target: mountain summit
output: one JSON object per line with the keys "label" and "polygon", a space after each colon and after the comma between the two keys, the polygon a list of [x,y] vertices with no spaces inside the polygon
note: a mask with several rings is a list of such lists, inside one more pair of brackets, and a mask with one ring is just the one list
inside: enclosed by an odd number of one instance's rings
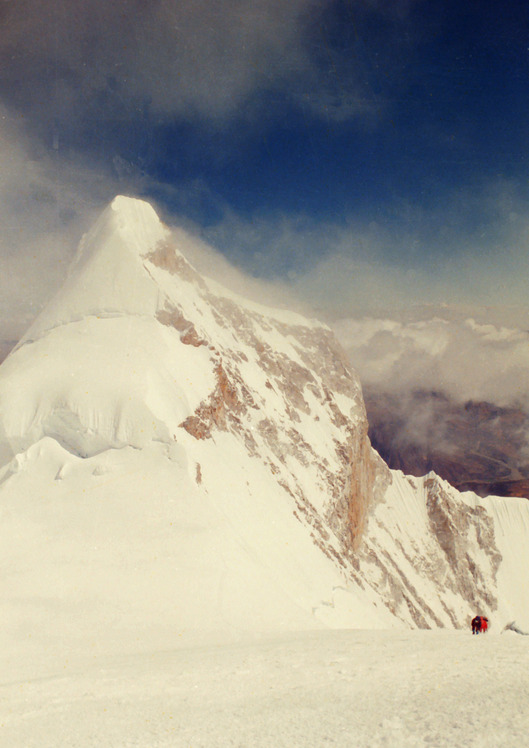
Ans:
{"label": "mountain summit", "polygon": [[389,470],[369,443],[364,405],[359,381],[328,327],[293,313],[268,309],[239,297],[196,273],[150,205],[139,200],[118,196],[82,241],[66,283],[0,368],[0,503],[5,515],[1,545],[15,573],[2,606],[14,632],[20,619],[31,620],[52,638],[53,625],[45,611],[54,610],[68,636],[137,637],[140,630],[165,630],[169,642],[176,631],[389,626],[463,626],[478,611],[502,620],[529,617],[528,505],[515,499],[492,501],[457,492],[434,475],[413,479]]}
{"label": "mountain summit", "polygon": [[[143,201],[117,196],[88,235],[84,237],[65,286],[36,321],[2,369],[0,403],[5,440],[15,452],[48,435],[76,456],[89,457],[109,448],[141,447],[152,441],[173,445],[189,437],[199,441],[230,436],[248,457],[258,457],[282,489],[301,503],[298,511],[327,513],[352,539],[360,530],[366,507],[374,496],[376,477],[389,474],[367,444],[365,412],[359,384],[329,329],[289,312],[270,310],[246,301],[198,275],[182,255],[150,205]],[[308,471],[311,499],[297,477]],[[24,387],[20,387],[19,370],[25,358],[31,365],[25,366]]]}

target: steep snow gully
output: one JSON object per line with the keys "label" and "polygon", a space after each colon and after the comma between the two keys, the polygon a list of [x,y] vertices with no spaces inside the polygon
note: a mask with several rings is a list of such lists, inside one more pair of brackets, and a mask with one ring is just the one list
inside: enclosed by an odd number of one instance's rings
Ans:
{"label": "steep snow gully", "polygon": [[316,321],[247,301],[197,273],[180,252],[176,240],[147,202],[120,196],[113,201],[81,243],[67,281],[0,368],[0,544],[4,582],[1,635],[6,652],[90,648],[97,652],[142,649],[148,639],[172,647],[175,638],[203,632],[270,632],[334,628],[370,629],[465,628],[476,613],[487,615],[498,632],[510,621],[529,629],[529,501],[480,497],[457,491],[433,474],[417,479],[389,470],[369,444],[364,404],[358,379],[329,328]]}

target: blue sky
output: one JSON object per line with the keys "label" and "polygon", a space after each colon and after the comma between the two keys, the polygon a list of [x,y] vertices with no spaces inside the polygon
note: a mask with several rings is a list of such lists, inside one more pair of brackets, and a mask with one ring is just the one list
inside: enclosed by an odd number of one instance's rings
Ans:
{"label": "blue sky", "polygon": [[[529,11],[526,2],[433,2],[429,0],[187,0],[114,0],[1,0],[0,5],[0,103],[5,147],[0,197],[5,196],[1,218],[11,228],[0,247],[7,268],[28,275],[28,245],[52,287],[68,252],[48,249],[71,241],[93,212],[119,190],[154,200],[168,220],[187,224],[243,270],[257,277],[305,284],[323,307],[330,295],[339,300],[334,313],[344,315],[354,299],[387,301],[392,277],[401,290],[400,304],[428,299],[488,303],[524,302],[529,218],[527,181],[529,37]],[[50,240],[37,243],[28,233],[41,231],[50,225]],[[25,291],[36,294],[37,279]]]}

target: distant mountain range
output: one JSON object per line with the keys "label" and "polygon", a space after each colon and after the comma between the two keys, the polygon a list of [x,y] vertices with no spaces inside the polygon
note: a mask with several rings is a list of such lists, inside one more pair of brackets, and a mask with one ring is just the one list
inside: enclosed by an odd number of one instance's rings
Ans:
{"label": "distant mountain range", "polygon": [[529,433],[529,414],[520,408],[500,407],[490,403],[468,401],[463,404],[456,403],[443,393],[423,390],[411,391],[405,398],[372,388],[363,388],[371,442],[390,467],[418,477],[432,470],[461,491],[471,490],[482,496],[488,495],[529,497],[529,457],[526,437]]}

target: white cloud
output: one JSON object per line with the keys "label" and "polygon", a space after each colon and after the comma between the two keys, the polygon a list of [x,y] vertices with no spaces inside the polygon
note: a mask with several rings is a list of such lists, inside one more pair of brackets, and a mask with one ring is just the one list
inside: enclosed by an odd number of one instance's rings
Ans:
{"label": "white cloud", "polygon": [[477,323],[474,319],[455,314],[453,310],[447,309],[444,320],[438,316],[444,311],[438,309],[435,317],[412,322],[400,322],[384,319],[343,319],[336,322],[333,326],[338,337],[348,352],[363,384],[388,393],[403,394],[417,390],[438,391],[461,403],[469,400],[490,402],[502,407],[517,406],[529,409],[529,334],[527,330],[506,327],[491,323]]}
{"label": "white cloud", "polygon": [[192,231],[173,227],[172,232],[178,248],[201,275],[211,278],[223,286],[245,298],[276,308],[285,308],[303,313],[310,314],[310,307],[296,296],[287,281],[278,280],[268,281],[253,277],[243,271],[231,263],[219,252],[201,239]]}
{"label": "white cloud", "polygon": [[[95,115],[95,109],[109,107],[122,113],[147,103],[156,115],[216,121],[247,116],[257,104],[254,93],[274,90],[302,103],[310,99],[309,107],[317,116],[341,119],[364,114],[366,108],[360,74],[329,75],[328,54],[319,61],[315,38],[324,31],[323,14],[335,4],[330,0],[254,0],[250,4],[237,0],[196,0],[187,3],[174,0],[116,0],[106,3],[99,0],[70,0],[66,3],[50,3],[45,0],[18,0],[3,5],[0,53],[4,82],[15,88],[24,79],[31,93],[31,106],[44,118],[48,107],[51,117]],[[378,13],[380,9],[363,0],[357,6]],[[19,90],[14,99],[24,98],[24,92]],[[34,84],[40,80],[42,96]]]}
{"label": "white cloud", "polygon": [[82,163],[58,163],[39,148],[38,143],[26,134],[23,121],[4,108],[0,108],[0,223],[2,227],[0,238],[0,339],[18,338],[65,276],[70,260],[82,234],[105,201],[112,195],[116,185],[103,179]]}

